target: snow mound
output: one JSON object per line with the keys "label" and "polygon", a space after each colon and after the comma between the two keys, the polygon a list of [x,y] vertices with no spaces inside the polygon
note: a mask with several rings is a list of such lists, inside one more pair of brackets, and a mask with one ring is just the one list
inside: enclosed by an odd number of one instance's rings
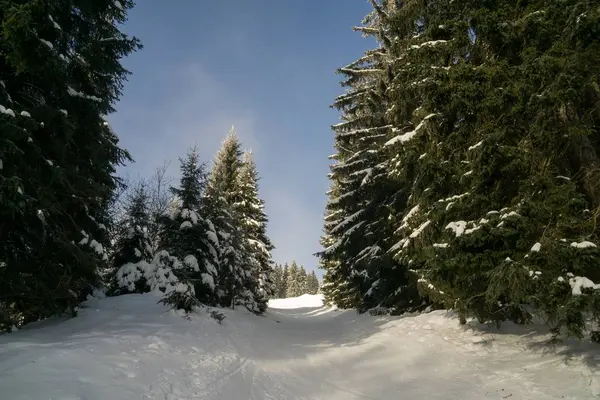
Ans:
{"label": "snow mound", "polygon": [[269,308],[278,309],[293,309],[311,307],[322,307],[324,303],[323,295],[319,294],[317,295],[305,294],[298,297],[287,298],[281,299],[271,299],[268,304]]}
{"label": "snow mound", "polygon": [[298,298],[271,300],[272,308],[262,318],[252,315],[244,309],[219,310],[227,316],[221,325],[203,309],[191,315],[189,320],[157,303],[158,298],[149,293],[89,300],[78,317],[67,321],[56,319],[30,325],[18,332],[0,336],[0,385],[3,399],[102,400],[165,400],[197,399],[210,400],[264,399],[283,400],[303,399],[318,400],[402,399],[465,400],[498,399],[591,399],[600,394],[600,352],[584,342],[547,346],[547,335],[531,327],[508,325],[500,331],[476,325],[461,327],[454,316],[442,311],[415,316],[375,317],[324,307],[322,296],[303,295]]}

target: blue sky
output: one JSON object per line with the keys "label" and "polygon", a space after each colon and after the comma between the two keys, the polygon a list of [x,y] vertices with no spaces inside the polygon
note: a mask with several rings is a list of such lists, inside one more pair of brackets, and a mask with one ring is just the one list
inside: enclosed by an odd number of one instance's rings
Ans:
{"label": "blue sky", "polygon": [[150,175],[156,166],[171,159],[170,175],[178,177],[178,159],[189,146],[197,145],[203,158],[209,163],[232,124],[246,147],[253,150],[261,176],[260,189],[270,221],[268,231],[275,246],[274,259],[278,262],[296,260],[310,269],[316,269],[317,259],[311,255],[320,249],[318,241],[322,231],[322,220],[328,185],[327,175],[333,135],[329,126],[339,120],[339,113],[328,107],[337,95],[344,93],[335,70],[359,57],[373,43],[352,30],[371,9],[367,0],[304,0],[300,1],[246,0],[215,1],[197,0],[139,0],[123,30],[142,39],[145,48],[124,60],[124,65],[132,72],[120,102],[110,120],[124,147],[130,151],[135,161],[119,172],[132,178]]}

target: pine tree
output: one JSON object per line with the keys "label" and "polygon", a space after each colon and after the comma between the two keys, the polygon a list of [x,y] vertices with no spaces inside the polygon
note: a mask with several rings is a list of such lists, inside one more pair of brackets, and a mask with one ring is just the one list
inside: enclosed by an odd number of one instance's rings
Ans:
{"label": "pine tree", "polygon": [[274,248],[267,235],[267,230],[266,225],[268,220],[264,208],[264,201],[259,198],[258,187],[258,182],[259,178],[257,169],[251,152],[246,151],[243,155],[238,180],[239,190],[240,194],[238,200],[235,205],[238,212],[243,216],[242,227],[244,229],[246,238],[251,249],[252,257],[258,262],[258,279],[262,295],[266,297],[272,297],[275,291],[273,279],[273,262],[271,257],[271,253]]}
{"label": "pine tree", "polygon": [[[116,242],[113,247],[112,264],[112,270],[110,276],[111,286],[110,291],[118,293],[121,292],[114,281],[117,270],[126,264],[136,264],[142,261],[150,262],[153,257],[152,245],[149,234],[149,227],[151,223],[148,207],[148,195],[146,186],[144,182],[140,182],[133,190],[129,197],[125,208],[123,217],[118,223]],[[148,291],[147,284],[144,280],[138,280],[137,285],[136,292],[144,292]]]}
{"label": "pine tree", "polygon": [[98,271],[107,264],[107,230],[110,226],[108,208],[112,194],[119,182],[115,175],[115,167],[129,159],[128,153],[118,147],[118,139],[103,117],[112,112],[127,73],[120,63],[120,59],[141,46],[137,40],[119,32],[118,25],[126,20],[127,11],[134,5],[131,1],[117,1],[79,2],[76,9],[70,3],[40,0],[33,2],[4,2],[0,4],[0,120],[0,274],[0,330],[4,330],[69,309],[73,310],[100,281]]}
{"label": "pine tree", "polygon": [[240,175],[242,171],[242,155],[241,146],[233,128],[224,140],[220,149],[215,158],[208,182],[205,201],[221,243],[219,251],[219,269],[220,273],[219,290],[220,301],[224,305],[233,306],[237,304],[243,305],[252,312],[261,313],[266,309],[267,300],[266,293],[261,292],[260,283],[260,261],[256,258],[247,226],[252,217],[245,214],[246,208],[242,207],[248,199],[247,195],[243,194],[240,185]]}

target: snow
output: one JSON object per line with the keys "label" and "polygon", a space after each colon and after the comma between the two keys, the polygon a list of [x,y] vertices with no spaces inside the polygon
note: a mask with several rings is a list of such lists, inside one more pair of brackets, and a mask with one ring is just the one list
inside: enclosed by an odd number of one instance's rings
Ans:
{"label": "snow", "polygon": [[46,162],[49,166],[53,166],[54,165],[52,161],[50,160],[46,160]]}
{"label": "snow", "polygon": [[31,117],[31,114],[26,111],[23,111],[19,114],[22,116],[27,117]]}
{"label": "snow", "polygon": [[476,144],[469,147],[468,150],[473,150],[479,147],[483,144],[483,141],[481,141],[477,143]]}
{"label": "snow", "polygon": [[9,108],[5,108],[4,106],[0,105],[0,113],[14,117],[16,116],[13,110]]}
{"label": "snow", "polygon": [[414,130],[405,133],[397,136],[391,139],[384,144],[384,146],[390,146],[395,144],[399,142],[404,143],[410,141],[418,132],[424,125],[426,121],[437,115],[438,114],[429,114],[420,122]]}
{"label": "snow", "polygon": [[499,331],[472,322],[461,328],[456,318],[447,312],[437,311],[416,316],[374,317],[322,306],[322,296],[306,295],[295,298],[271,300],[265,317],[256,317],[242,309],[220,310],[226,317],[221,326],[202,309],[185,319],[177,312],[166,310],[152,294],[108,298],[90,298],[78,317],[70,320],[50,320],[28,326],[17,332],[0,337],[0,384],[3,396],[10,400],[43,399],[63,400],[188,399],[218,400],[259,399],[355,400],[382,399],[478,400],[483,399],[588,399],[600,394],[600,376],[597,370],[598,349],[585,344],[563,343],[551,347],[545,344],[549,336],[536,326],[523,328],[509,323]]}
{"label": "snow", "polygon": [[572,289],[572,295],[582,295],[582,289],[590,288],[596,290],[600,289],[600,284],[596,284],[592,281],[586,277],[574,276],[569,279],[569,283]]}
{"label": "snow", "polygon": [[123,7],[121,3],[117,0],[115,0],[114,3],[115,7],[121,11],[123,11]]}
{"label": "snow", "polygon": [[465,233],[467,222],[465,221],[453,221],[448,224],[445,229],[449,229],[453,231],[454,232],[456,237],[458,237]]}
{"label": "snow", "polygon": [[428,221],[427,221],[423,223],[416,229],[410,234],[410,238],[415,238],[419,236],[422,232],[431,222],[429,219]]}
{"label": "snow", "polygon": [[59,24],[55,21],[51,15],[48,15],[49,19],[52,23],[54,27],[58,30],[62,30],[62,29]]}
{"label": "snow", "polygon": [[189,229],[187,228],[192,228],[193,226],[191,221],[183,221],[180,226],[180,230]]}
{"label": "snow", "polygon": [[54,47],[52,43],[44,39],[41,39],[40,37],[40,41],[51,50],[55,48]]}
{"label": "snow", "polygon": [[414,49],[419,49],[423,47],[431,47],[441,44],[447,43],[447,41],[445,40],[434,40],[436,41],[431,41],[425,42],[421,44],[417,45],[413,45],[409,48]]}
{"label": "snow", "polygon": [[541,243],[538,242],[534,244],[530,250],[530,252],[539,252],[541,248]]}
{"label": "snow", "polygon": [[578,243],[576,242],[571,243],[571,247],[578,248],[588,248],[593,247],[591,248],[597,247],[594,243],[587,241],[583,241]]}
{"label": "snow", "polygon": [[408,221],[414,216],[415,216],[418,211],[419,211],[420,207],[419,205],[416,205],[403,217],[402,222],[401,229],[407,227],[408,227]]}
{"label": "snow", "polygon": [[101,102],[102,100],[96,96],[88,95],[84,93],[78,91],[69,86],[68,86],[67,90],[69,95],[74,97],[78,97],[91,100],[97,102]]}
{"label": "snow", "polygon": [[184,259],[184,264],[188,265],[191,269],[195,271],[199,271],[200,270],[197,258],[195,256],[191,255],[187,255]]}

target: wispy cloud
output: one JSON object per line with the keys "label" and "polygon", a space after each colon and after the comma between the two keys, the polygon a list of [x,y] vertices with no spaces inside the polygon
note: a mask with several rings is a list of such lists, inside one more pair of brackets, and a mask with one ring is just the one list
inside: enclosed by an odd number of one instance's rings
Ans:
{"label": "wispy cloud", "polygon": [[154,76],[149,85],[153,86],[153,95],[136,99],[136,104],[121,104],[128,109],[126,113],[117,113],[112,120],[117,131],[123,138],[124,147],[130,149],[136,162],[126,169],[145,175],[165,159],[172,160],[173,173],[177,172],[177,158],[184,154],[187,148],[196,145],[203,159],[209,161],[217,150],[223,138],[229,131],[230,127],[234,125],[246,147],[252,148],[255,154],[259,155],[261,151],[260,142],[255,134],[256,116],[252,110],[237,102],[234,94],[229,92],[217,79],[209,74],[198,64],[191,64],[181,67],[164,68],[159,76]]}
{"label": "wispy cloud", "polygon": [[129,175],[149,176],[156,166],[167,160],[171,160],[170,174],[178,177],[178,157],[183,155],[188,147],[196,145],[202,158],[210,164],[224,137],[233,124],[245,149],[252,149],[261,175],[261,195],[266,203],[266,210],[270,220],[268,228],[269,234],[276,248],[273,255],[277,263],[295,260],[309,268],[316,266],[316,259],[311,255],[318,250],[318,233],[321,227],[320,209],[316,209],[298,181],[307,171],[296,161],[287,165],[285,174],[272,170],[261,169],[261,165],[271,169],[280,159],[280,152],[291,150],[273,148],[271,137],[278,134],[262,127],[256,111],[251,106],[242,103],[233,91],[209,73],[198,62],[183,66],[163,67],[158,75],[148,80],[147,84],[152,89],[147,96],[136,98],[136,103],[127,104],[126,100],[122,106],[127,108],[127,113],[116,113],[112,119],[116,130],[123,139],[123,146],[130,149],[136,162],[124,169]]}

